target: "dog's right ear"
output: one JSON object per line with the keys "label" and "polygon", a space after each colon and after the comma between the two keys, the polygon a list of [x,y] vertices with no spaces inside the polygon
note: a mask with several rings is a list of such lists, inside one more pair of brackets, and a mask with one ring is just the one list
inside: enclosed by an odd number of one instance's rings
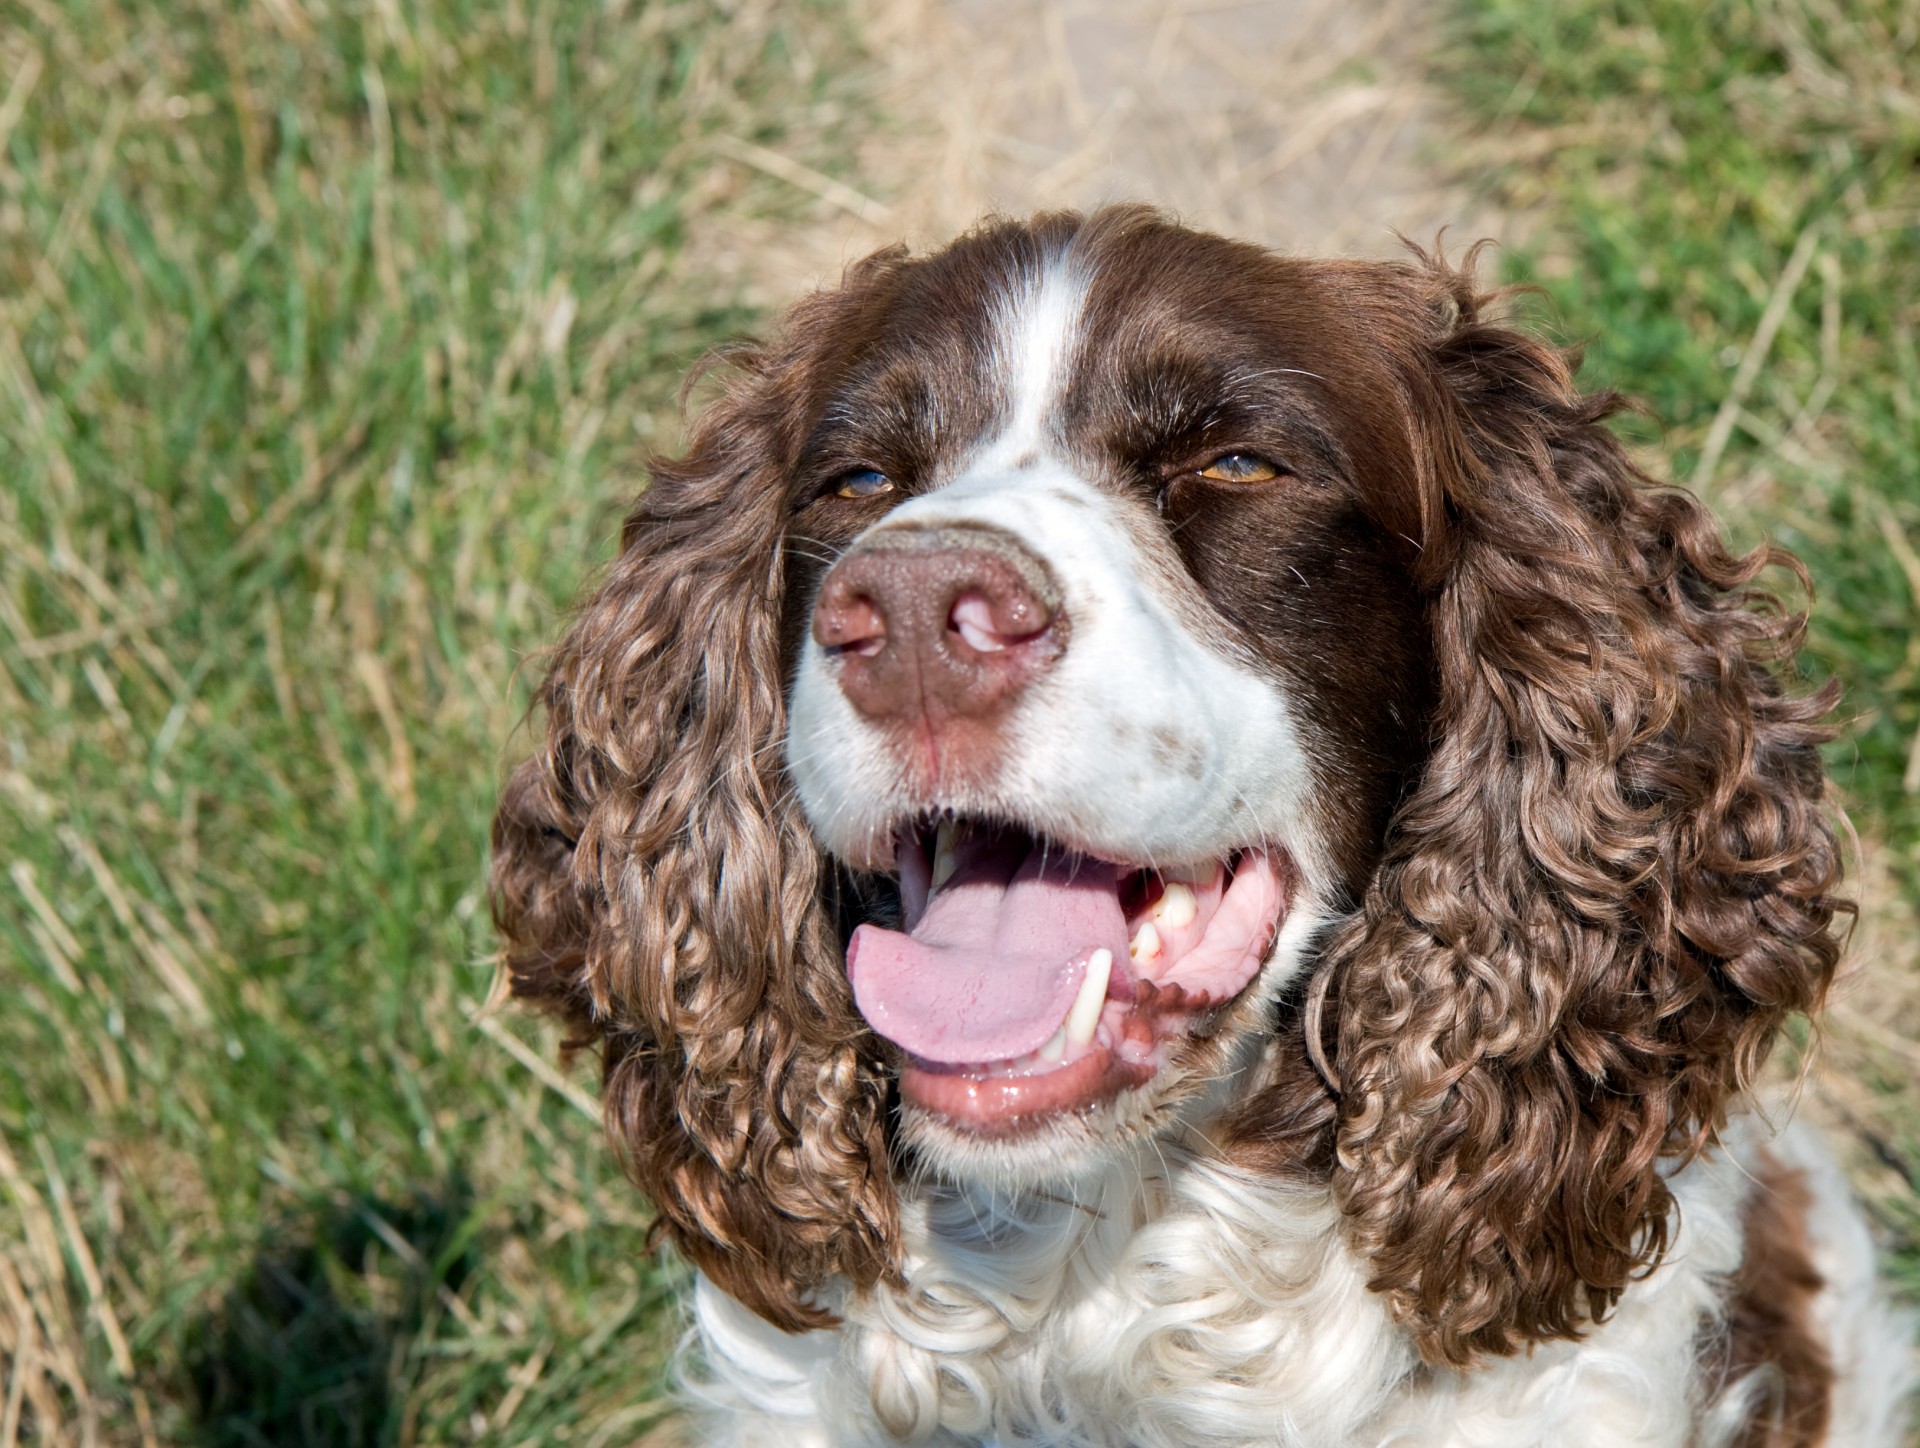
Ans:
{"label": "dog's right ear", "polygon": [[891,1271],[897,1222],[885,1130],[887,1091],[868,1032],[853,1006],[835,928],[820,898],[825,869],[783,769],[786,708],[780,651],[787,480],[817,357],[844,317],[843,291],[801,304],[776,345],[734,353],[722,396],[700,419],[685,457],[663,463],[624,523],[620,554],[553,654],[537,699],[546,713],[544,747],[510,777],[494,823],[492,899],[514,995],[556,1008],[603,1055],[605,1126],[630,1172],[659,1207],[658,1227],[725,1292],[788,1331],[830,1324],[818,1291],[832,1276],[867,1285]]}

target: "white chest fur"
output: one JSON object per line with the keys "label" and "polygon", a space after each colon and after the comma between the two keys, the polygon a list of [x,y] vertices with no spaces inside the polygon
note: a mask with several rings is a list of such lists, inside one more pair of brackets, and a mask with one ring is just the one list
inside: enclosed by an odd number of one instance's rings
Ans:
{"label": "white chest fur", "polygon": [[702,1282],[698,1315],[705,1367],[696,1393],[719,1410],[713,1441],[740,1445],[1045,1444],[1052,1448],[1347,1448],[1375,1444],[1650,1448],[1690,1443],[1702,1406],[1693,1371],[1699,1334],[1714,1329],[1722,1282],[1739,1264],[1744,1175],[1727,1155],[1694,1165],[1673,1181],[1681,1212],[1669,1258],[1581,1343],[1554,1343],[1465,1375],[1422,1367],[1343,1243],[1327,1191],[1245,1173],[1194,1152],[1171,1149],[1113,1171],[1074,1200],[925,1187],[905,1203],[908,1284],[848,1300],[841,1331],[793,1339],[768,1329]]}

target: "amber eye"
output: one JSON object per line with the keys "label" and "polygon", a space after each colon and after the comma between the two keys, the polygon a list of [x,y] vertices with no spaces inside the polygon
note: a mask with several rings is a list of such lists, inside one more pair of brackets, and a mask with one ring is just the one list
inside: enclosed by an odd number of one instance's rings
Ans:
{"label": "amber eye", "polygon": [[1261,457],[1245,453],[1229,453],[1219,457],[1198,471],[1198,476],[1210,480],[1234,483],[1255,483],[1268,481],[1280,477],[1281,469]]}
{"label": "amber eye", "polygon": [[868,468],[854,469],[841,476],[835,489],[835,495],[844,499],[865,499],[883,495],[894,491],[895,486],[892,480],[877,470]]}

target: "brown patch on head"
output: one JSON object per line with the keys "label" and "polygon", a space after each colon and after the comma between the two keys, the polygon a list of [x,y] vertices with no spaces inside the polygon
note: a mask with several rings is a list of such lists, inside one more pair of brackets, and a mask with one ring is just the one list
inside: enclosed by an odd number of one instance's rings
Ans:
{"label": "brown patch on head", "polygon": [[1732,1443],[1732,1448],[1816,1448],[1826,1443],[1836,1371],[1814,1320],[1814,1304],[1825,1283],[1812,1259],[1806,1222],[1813,1200],[1804,1174],[1762,1151],[1757,1160],[1755,1183],[1741,1216],[1745,1249],[1741,1268],[1730,1286],[1725,1329],[1703,1346],[1702,1378],[1721,1392],[1753,1373],[1763,1373],[1769,1389],[1759,1395],[1753,1415]]}

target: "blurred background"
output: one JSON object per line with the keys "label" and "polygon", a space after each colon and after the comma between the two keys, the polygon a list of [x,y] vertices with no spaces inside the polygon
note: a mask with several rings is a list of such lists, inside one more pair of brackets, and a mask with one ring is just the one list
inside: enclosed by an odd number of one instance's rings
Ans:
{"label": "blurred background", "polygon": [[1920,1297],[1920,269],[1920,9],[1906,0],[780,0],[0,0],[0,1189],[0,1445],[630,1444],[659,1431],[674,1270],[643,1254],[646,1213],[599,1138],[590,1068],[562,1074],[552,1032],[512,1011],[491,1015],[485,829],[538,650],[610,549],[649,450],[674,446],[686,366],[877,244],[937,244],[984,212],[1137,197],[1288,249],[1393,254],[1397,238],[1497,239],[1486,274],[1536,283],[1535,323],[1588,350],[1584,378],[1645,400],[1624,429],[1649,469],[1705,491],[1743,543],[1776,536],[1806,558],[1817,587],[1808,672],[1844,681],[1846,732],[1829,759],[1859,834],[1857,966],[1809,1071],[1801,1107],[1837,1128],[1901,1294]]}

